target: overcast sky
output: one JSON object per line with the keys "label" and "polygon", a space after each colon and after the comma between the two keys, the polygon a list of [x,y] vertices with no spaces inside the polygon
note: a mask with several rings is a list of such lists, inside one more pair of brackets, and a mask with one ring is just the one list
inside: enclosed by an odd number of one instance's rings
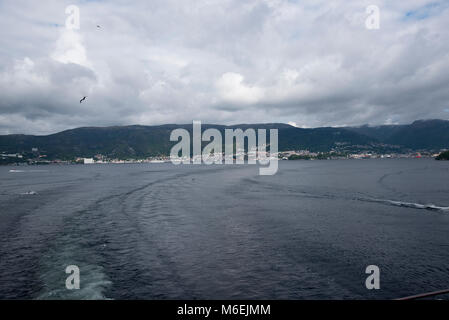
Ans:
{"label": "overcast sky", "polygon": [[[449,1],[403,0],[370,1],[272,0],[162,0],[122,1],[0,0],[0,134],[13,133],[46,134],[81,126],[98,126],[140,124],[188,123],[194,120],[223,124],[275,122],[290,123],[302,127],[403,123],[429,118],[449,119]],[[72,4],[80,8],[80,30],[66,29],[66,7]],[[380,29],[367,30],[365,22],[369,15],[366,11],[367,5],[377,5],[380,10]],[[86,102],[78,103],[83,96],[87,96]]]}

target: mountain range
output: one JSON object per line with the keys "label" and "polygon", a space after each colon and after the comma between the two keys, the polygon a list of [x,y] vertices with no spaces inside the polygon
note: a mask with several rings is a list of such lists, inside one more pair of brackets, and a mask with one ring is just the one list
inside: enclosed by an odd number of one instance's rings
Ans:
{"label": "mountain range", "polygon": [[[262,124],[244,124],[227,126],[221,125],[203,124],[201,129],[215,128],[221,131],[224,137],[224,130],[240,128],[244,130],[248,128],[261,129],[271,129],[275,128],[279,130],[279,151],[294,150],[307,150],[317,152],[337,151],[342,152],[357,152],[366,151],[387,153],[392,152],[434,151],[449,148],[449,120],[419,120],[407,125],[393,125],[344,127],[299,128],[280,123]],[[37,148],[40,154],[45,154],[48,159],[72,159],[76,157],[92,157],[98,153],[110,158],[143,158],[151,156],[168,155],[172,146],[176,143],[169,140],[170,134],[175,128],[183,128],[191,132],[192,125],[165,124],[167,125],[149,126],[136,125],[126,126],[98,127],[83,127],[43,136],[18,134],[0,135],[0,153],[6,154],[17,153],[26,154]]]}

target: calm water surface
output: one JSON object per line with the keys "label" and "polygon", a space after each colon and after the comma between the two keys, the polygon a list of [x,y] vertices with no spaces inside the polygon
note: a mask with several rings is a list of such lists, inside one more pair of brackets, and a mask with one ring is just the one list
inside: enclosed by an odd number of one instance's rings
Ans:
{"label": "calm water surface", "polygon": [[[440,162],[428,159],[380,159],[376,160],[311,161],[283,161],[276,176],[258,176],[258,166],[207,166],[155,164],[0,167],[0,299],[329,299],[388,299],[424,292],[449,288],[449,162]],[[76,264],[81,269],[81,290],[65,290],[65,267]],[[372,264],[379,266],[381,271],[381,289],[368,291],[365,287],[365,267]]]}

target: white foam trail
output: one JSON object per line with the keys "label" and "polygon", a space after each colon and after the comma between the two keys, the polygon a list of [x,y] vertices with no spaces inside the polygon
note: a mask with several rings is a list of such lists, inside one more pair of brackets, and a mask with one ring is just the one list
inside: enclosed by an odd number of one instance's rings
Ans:
{"label": "white foam trail", "polygon": [[[112,285],[112,282],[106,279],[105,275],[100,273],[88,274],[87,279],[83,278],[81,282],[81,288],[78,290],[69,290],[65,288],[61,285],[56,289],[41,293],[37,298],[39,300],[107,300],[112,300],[106,297],[103,292],[108,287]],[[51,287],[56,287],[54,283],[50,284]]]}
{"label": "white foam trail", "polygon": [[29,192],[21,193],[21,195],[37,195],[38,193],[34,191],[27,191]]}
{"label": "white foam trail", "polygon": [[423,209],[439,211],[449,211],[449,207],[438,206],[430,203],[431,204],[424,204],[409,202],[398,201],[385,199],[368,199],[371,201],[385,203],[390,204],[396,206],[406,207],[418,209]]}
{"label": "white foam trail", "polygon": [[22,170],[12,169],[8,171],[11,173],[23,173],[28,172],[32,173],[41,172],[48,172],[48,170]]}

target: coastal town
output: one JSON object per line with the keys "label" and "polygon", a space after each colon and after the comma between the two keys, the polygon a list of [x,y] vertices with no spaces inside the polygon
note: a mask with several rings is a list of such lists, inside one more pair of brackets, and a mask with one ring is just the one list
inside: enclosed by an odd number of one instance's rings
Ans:
{"label": "coastal town", "polygon": [[[126,159],[120,158],[111,158],[101,154],[98,154],[92,157],[85,157],[81,156],[70,159],[48,159],[46,154],[39,152],[39,148],[33,148],[30,153],[16,153],[12,154],[4,153],[0,153],[0,165],[35,165],[58,164],[109,164],[150,163],[160,163],[171,162],[170,155],[161,155],[142,158],[130,158]],[[447,150],[443,149],[438,152],[425,151],[401,153],[380,153],[370,152],[348,153],[336,151],[324,152],[312,152],[308,150],[298,150],[282,151],[277,153],[277,158],[284,161],[301,160],[335,160],[358,159],[383,159],[406,158],[435,158]],[[212,154],[203,158],[204,162],[215,163],[226,160],[224,154]],[[234,155],[233,159],[243,159],[246,161],[249,159],[259,160],[251,153],[241,151]],[[194,158],[177,159],[186,163],[193,162]],[[271,155],[267,152],[265,156],[257,155],[268,159]]]}

